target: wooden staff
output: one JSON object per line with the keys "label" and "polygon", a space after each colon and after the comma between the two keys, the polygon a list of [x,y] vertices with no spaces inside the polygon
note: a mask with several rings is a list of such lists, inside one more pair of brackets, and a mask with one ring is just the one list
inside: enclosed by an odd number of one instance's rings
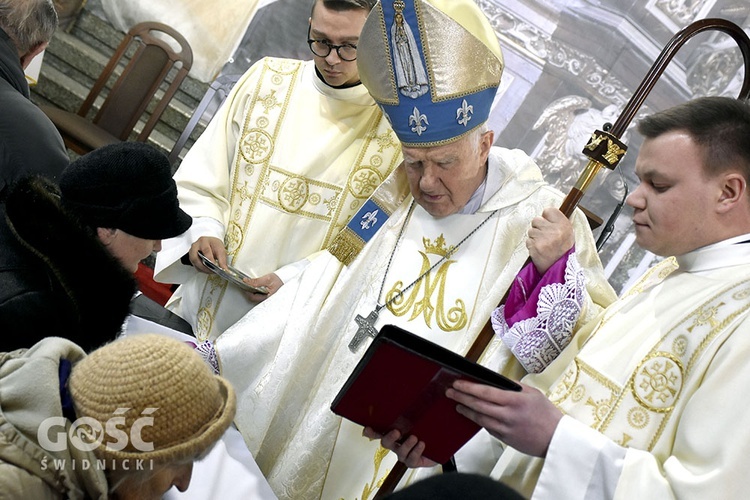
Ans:
{"label": "wooden staff", "polygon": [[[725,19],[712,18],[695,21],[675,34],[666,45],[611,128],[605,125],[606,131],[596,130],[582,152],[590,159],[575,186],[574,186],[561,204],[560,211],[570,217],[598,172],[603,167],[614,169],[626,152],[627,146],[619,140],[670,61],[685,42],[697,34],[709,30],[718,30],[730,35],[738,44],[744,60],[744,80],[738,99],[747,99],[750,94],[750,39],[741,27]],[[488,320],[464,357],[474,362],[478,361],[495,334],[490,320]],[[386,478],[374,497],[375,500],[382,498],[393,491],[407,470],[406,464],[397,462]],[[504,304],[508,294],[507,290],[499,305]],[[526,265],[531,260],[527,258]]]}

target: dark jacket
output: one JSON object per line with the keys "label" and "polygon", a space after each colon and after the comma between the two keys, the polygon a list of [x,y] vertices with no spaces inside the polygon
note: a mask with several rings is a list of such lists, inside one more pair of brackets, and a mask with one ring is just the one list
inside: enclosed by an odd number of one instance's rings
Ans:
{"label": "dark jacket", "polygon": [[70,339],[89,351],[116,337],[129,311],[130,301],[137,289],[134,278],[98,239],[92,229],[83,225],[60,206],[58,189],[54,184],[40,177],[32,177],[19,180],[8,194],[6,220],[12,233],[24,252],[23,259],[31,263],[36,272],[32,274],[15,274],[13,281],[5,281],[0,288],[0,328],[4,351],[30,346],[46,336],[58,336]]}
{"label": "dark jacket", "polygon": [[0,177],[0,193],[21,177],[31,174],[40,174],[55,181],[59,175],[70,162],[61,136],[51,121],[30,99],[30,90],[16,49],[5,32],[0,28],[0,111]]}
{"label": "dark jacket", "polygon": [[[11,185],[19,179],[30,174],[39,174],[55,180],[68,164],[69,159],[61,137],[52,123],[40,109],[31,102],[29,89],[16,49],[5,32],[0,28],[0,308],[8,305],[3,303],[10,297],[32,292],[47,279],[45,270],[37,268],[38,264],[17,241],[6,224],[4,200]],[[14,339],[14,345],[30,347],[34,341],[26,342],[22,339]],[[8,333],[3,331],[3,341],[7,341]]]}

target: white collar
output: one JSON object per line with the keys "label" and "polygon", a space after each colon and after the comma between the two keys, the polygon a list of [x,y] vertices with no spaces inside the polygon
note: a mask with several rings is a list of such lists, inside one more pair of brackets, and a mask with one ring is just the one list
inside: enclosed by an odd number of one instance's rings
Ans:
{"label": "white collar", "polygon": [[464,214],[475,214],[485,202],[500,189],[504,177],[501,172],[499,166],[494,164],[494,157],[489,154],[487,162],[487,172],[483,181],[471,197],[467,204],[457,213]]}
{"label": "white collar", "polygon": [[477,212],[483,201],[484,195],[486,191],[486,187],[488,182],[489,171],[488,171],[479,187],[475,191],[472,195],[470,199],[467,203],[458,213],[461,214],[473,214]]}
{"label": "white collar", "polygon": [[722,241],[699,248],[680,256],[676,257],[680,270],[695,273],[750,263],[750,233],[730,238]]}
{"label": "white collar", "polygon": [[303,67],[304,74],[303,78],[309,79],[317,91],[329,98],[342,101],[348,101],[354,104],[364,106],[375,106],[376,104],[368,92],[365,86],[361,83],[350,87],[342,88],[336,88],[332,87],[323,81],[318,75],[316,71],[314,61],[307,61]]}

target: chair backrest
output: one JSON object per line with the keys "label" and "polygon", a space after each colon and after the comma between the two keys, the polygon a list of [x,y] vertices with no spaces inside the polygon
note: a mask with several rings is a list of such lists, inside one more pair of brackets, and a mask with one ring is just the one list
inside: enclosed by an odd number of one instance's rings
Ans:
{"label": "chair backrest", "polygon": [[[138,136],[137,141],[145,141],[153,129],[189,71],[193,58],[192,51],[186,39],[174,29],[161,23],[151,22],[143,22],[132,27],[118,47],[92,88],[77,114],[85,117],[117,68],[125,63],[120,75],[113,85],[93,120],[95,124],[122,140],[127,140],[130,134],[172,69],[176,70],[163,95],[154,108],[149,119]],[[179,52],[174,50],[166,38],[171,38],[180,48]]]}
{"label": "chair backrest", "polygon": [[175,143],[169,155],[170,164],[174,167],[178,158],[180,153],[198,124],[204,118],[209,121],[227,97],[233,87],[242,75],[236,74],[231,75],[220,75],[212,82],[201,100],[195,109],[183,131]]}

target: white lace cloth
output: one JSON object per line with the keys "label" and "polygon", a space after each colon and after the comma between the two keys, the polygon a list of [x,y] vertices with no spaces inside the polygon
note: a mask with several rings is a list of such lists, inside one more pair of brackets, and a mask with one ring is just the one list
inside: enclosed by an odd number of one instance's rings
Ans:
{"label": "white lace cloth", "polygon": [[212,369],[216,375],[220,375],[218,360],[215,349],[213,345],[210,341],[206,340],[196,345],[195,350],[204,360]]}
{"label": "white lace cloth", "polygon": [[495,332],[512,352],[528,373],[540,373],[570,342],[573,330],[581,313],[585,297],[585,280],[583,270],[573,252],[566,262],[564,283],[555,283],[541,287],[537,304],[537,315],[516,323],[509,328],[505,319],[504,305],[497,308],[493,313],[491,319]]}

